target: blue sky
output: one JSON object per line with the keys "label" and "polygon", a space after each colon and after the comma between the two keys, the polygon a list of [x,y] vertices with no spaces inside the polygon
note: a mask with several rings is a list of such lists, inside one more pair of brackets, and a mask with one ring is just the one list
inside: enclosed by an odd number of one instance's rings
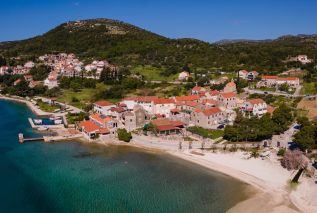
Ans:
{"label": "blue sky", "polygon": [[203,40],[211,42],[223,39],[260,39],[275,38],[282,35],[291,34],[313,34],[317,33],[317,1],[313,0],[102,0],[41,0],[0,0],[0,21],[1,19],[0,41],[23,39],[42,34],[65,21],[92,18],[109,18],[121,20],[138,26],[168,37],[175,38],[189,37]]}

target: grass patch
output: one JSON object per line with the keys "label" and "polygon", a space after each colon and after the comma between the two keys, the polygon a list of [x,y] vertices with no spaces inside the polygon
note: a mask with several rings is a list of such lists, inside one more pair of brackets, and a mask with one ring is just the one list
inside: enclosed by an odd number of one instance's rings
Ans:
{"label": "grass patch", "polygon": [[62,91],[61,96],[60,94],[57,98],[57,101],[64,103],[67,103],[76,107],[83,109],[84,106],[88,103],[93,103],[95,100],[95,94],[102,90],[106,89],[109,86],[102,84],[97,84],[96,88],[92,89],[85,88],[77,92],[75,92],[69,89],[65,90]]}
{"label": "grass patch", "polygon": [[60,107],[55,105],[51,105],[43,102],[39,100],[37,103],[38,107],[43,111],[48,112],[53,112],[58,109],[60,109]]}
{"label": "grass patch", "polygon": [[178,75],[177,74],[169,76],[164,76],[159,73],[165,69],[163,68],[158,68],[150,66],[146,65],[148,66],[138,66],[132,69],[132,73],[138,73],[144,76],[145,78],[145,80],[152,81],[156,80],[159,81],[172,81],[176,79]]}
{"label": "grass patch", "polygon": [[207,138],[214,139],[219,138],[223,136],[224,132],[223,130],[213,130],[205,129],[201,127],[193,126],[195,127],[188,127],[187,130],[188,131],[194,134],[196,134],[205,138]]}
{"label": "grass patch", "polygon": [[317,93],[317,89],[314,82],[310,83],[303,83],[303,86],[300,92],[302,95],[311,94],[315,94]]}

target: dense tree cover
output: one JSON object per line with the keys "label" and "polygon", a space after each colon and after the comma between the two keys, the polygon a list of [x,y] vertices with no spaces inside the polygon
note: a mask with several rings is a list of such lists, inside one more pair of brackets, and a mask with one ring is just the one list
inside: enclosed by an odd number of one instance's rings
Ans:
{"label": "dense tree cover", "polygon": [[243,79],[238,79],[234,82],[236,83],[237,92],[239,93],[243,92],[243,89],[247,87],[248,87],[249,83],[247,80]]}
{"label": "dense tree cover", "polygon": [[306,151],[304,150],[309,150],[309,151],[317,148],[317,123],[315,122],[311,122],[305,117],[298,119],[298,122],[301,126],[301,128],[299,132],[295,134],[294,138],[294,142],[299,146],[301,150]]}
{"label": "dense tree cover", "polygon": [[41,66],[36,66],[32,68],[31,67],[30,73],[35,81],[41,81],[45,80],[48,76],[50,72],[51,71],[49,67],[44,65],[39,65]]}
{"label": "dense tree cover", "polygon": [[291,123],[293,119],[292,110],[284,104],[277,109],[273,113],[272,117],[268,114],[263,115],[261,118],[255,117],[248,118],[243,116],[240,112],[237,113],[237,117],[233,125],[229,125],[225,127],[224,138],[230,141],[259,141],[271,138],[273,134],[278,134],[287,130],[288,127]]}
{"label": "dense tree cover", "polygon": [[60,80],[60,88],[65,89],[71,89],[74,91],[79,91],[80,89],[87,88],[95,88],[96,86],[97,80],[93,79],[84,78],[76,77],[77,78],[62,77]]}
{"label": "dense tree cover", "polygon": [[4,66],[8,63],[6,63],[6,59],[2,56],[0,54],[0,67],[3,66]]}
{"label": "dense tree cover", "polygon": [[263,73],[277,73],[285,70],[286,66],[294,66],[294,63],[285,64],[285,59],[290,55],[306,54],[311,58],[315,58],[316,52],[316,37],[312,36],[285,36],[272,41],[260,42],[245,41],[226,43],[216,43],[212,44],[193,39],[169,39],[125,23],[106,19],[98,19],[96,20],[90,20],[79,23],[73,22],[66,23],[59,26],[43,35],[22,41],[3,43],[0,47],[0,52],[7,57],[13,57],[19,54],[23,55],[36,56],[53,52],[63,52],[74,53],[83,59],[89,59],[94,58],[99,59],[104,58],[108,59],[113,63],[124,66],[150,65],[156,67],[165,67],[163,75],[167,75],[174,74],[186,64],[191,64],[193,69],[200,68],[205,71],[215,68],[227,71],[233,71],[241,69],[258,70]]}
{"label": "dense tree cover", "polygon": [[219,91],[224,89],[224,88],[229,81],[227,81],[222,84],[214,84],[210,86],[210,89],[213,90],[219,90]]}
{"label": "dense tree cover", "polygon": [[129,131],[128,133],[127,130],[123,128],[119,128],[118,130],[117,128],[118,139],[125,142],[130,142],[131,138],[132,140],[132,135]]}
{"label": "dense tree cover", "polygon": [[268,104],[274,103],[278,98],[277,96],[274,96],[270,94],[265,95],[261,94],[250,94],[248,98],[251,99],[261,98],[262,99]]}
{"label": "dense tree cover", "polygon": [[29,97],[37,95],[44,94],[47,89],[48,88],[40,85],[33,88],[31,88],[28,86],[28,82],[26,82],[23,78],[20,83],[19,83],[15,86],[7,86],[2,89],[1,93],[6,94],[14,95],[24,97]]}
{"label": "dense tree cover", "polygon": [[8,87],[12,85],[14,82],[15,81],[20,78],[22,78],[22,76],[20,75],[11,75],[5,74],[7,75],[3,75],[1,76],[0,74],[0,85],[5,86],[3,87]]}
{"label": "dense tree cover", "polygon": [[290,88],[290,86],[286,83],[282,84],[277,88],[281,91],[288,92]]}

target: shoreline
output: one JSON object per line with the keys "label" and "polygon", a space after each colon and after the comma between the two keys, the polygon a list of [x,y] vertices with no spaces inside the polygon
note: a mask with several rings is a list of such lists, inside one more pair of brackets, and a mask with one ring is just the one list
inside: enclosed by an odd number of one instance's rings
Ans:
{"label": "shoreline", "polygon": [[54,114],[55,113],[51,113],[45,112],[35,106],[32,102],[27,100],[24,98],[15,97],[11,97],[3,95],[0,94],[0,100],[3,100],[17,102],[25,104],[36,116],[50,116]]}
{"label": "shoreline", "polygon": [[[277,181],[270,182],[265,179],[267,178],[262,178],[240,168],[234,168],[228,165],[229,163],[225,161],[221,162],[215,160],[215,158],[223,158],[224,156],[232,160],[238,160],[234,154],[226,153],[206,153],[205,156],[201,156],[184,151],[171,150],[164,148],[156,147],[152,143],[147,146],[142,143],[130,142],[128,146],[139,148],[147,150],[164,152],[180,159],[188,161],[214,171],[227,175],[251,186],[256,192],[254,195],[232,207],[228,212],[239,212],[243,213],[260,212],[305,212],[310,213],[317,212],[317,199],[307,201],[307,196],[314,195],[314,190],[310,187],[317,187],[311,180],[305,177],[301,177],[301,181],[295,190],[290,188],[288,182],[293,174],[293,173],[286,170],[280,167],[276,174],[271,174],[274,176],[284,175],[284,179]],[[254,161],[263,161],[260,159],[254,159]],[[309,194],[304,190],[309,190]],[[213,154],[214,158],[210,158]],[[259,167],[263,165],[255,165]],[[255,207],[254,203],[258,203]],[[311,205],[312,202],[315,205]]]}
{"label": "shoreline", "polygon": [[[310,202],[305,202],[305,197],[300,196],[303,194],[298,194],[291,192],[287,188],[287,182],[276,184],[269,183],[262,179],[247,172],[239,170],[238,168],[233,168],[225,164],[220,163],[210,159],[205,159],[205,157],[194,154],[187,151],[179,151],[177,149],[172,149],[169,147],[163,147],[150,143],[139,143],[135,141],[129,143],[121,142],[113,138],[111,142],[100,142],[102,141],[89,142],[84,139],[73,139],[72,141],[82,142],[88,144],[93,143],[101,145],[107,145],[128,146],[138,148],[152,152],[160,152],[169,154],[180,159],[188,161],[214,171],[227,175],[251,186],[256,191],[255,195],[237,204],[230,209],[229,212],[243,212],[245,213],[258,211],[258,204],[260,204],[262,210],[259,212],[309,212],[317,212],[317,206],[304,206]],[[27,107],[38,116],[43,116],[52,115],[52,113],[47,113],[40,110],[38,112],[34,104],[27,100],[12,97],[8,97],[0,95],[0,99],[18,102],[26,104]],[[217,154],[219,158],[223,154]],[[253,205],[257,202],[257,206]]]}

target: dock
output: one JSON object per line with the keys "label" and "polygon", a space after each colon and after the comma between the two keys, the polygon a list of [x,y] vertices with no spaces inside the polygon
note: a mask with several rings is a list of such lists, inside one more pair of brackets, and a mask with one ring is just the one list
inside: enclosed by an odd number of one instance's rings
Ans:
{"label": "dock", "polygon": [[18,137],[19,139],[19,143],[29,142],[40,141],[44,141],[44,137],[40,137],[36,138],[37,137],[31,138],[24,138],[24,137],[23,133],[19,133]]}
{"label": "dock", "polygon": [[48,142],[54,142],[70,140],[74,139],[78,139],[82,138],[82,134],[78,134],[62,136],[48,136],[29,138],[24,138],[24,137],[23,133],[19,133],[18,137],[19,139],[19,143],[30,142],[37,142],[41,141]]}

